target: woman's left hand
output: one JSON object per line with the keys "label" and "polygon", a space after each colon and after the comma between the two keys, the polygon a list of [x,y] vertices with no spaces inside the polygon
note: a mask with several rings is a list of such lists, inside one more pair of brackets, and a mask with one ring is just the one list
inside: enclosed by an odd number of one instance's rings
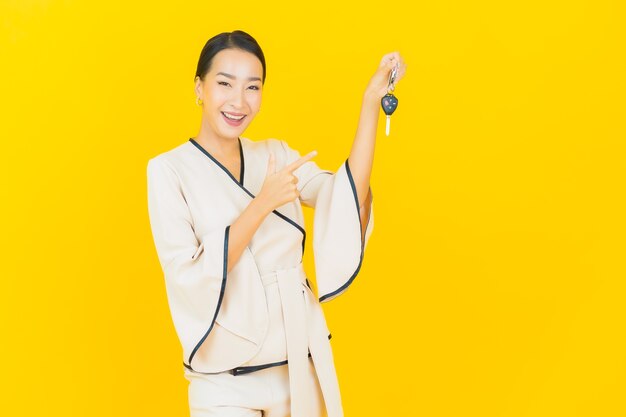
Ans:
{"label": "woman's left hand", "polygon": [[384,55],[377,70],[371,78],[368,84],[365,92],[367,96],[370,96],[378,100],[382,99],[383,96],[387,94],[389,85],[389,76],[392,68],[399,64],[395,80],[392,85],[394,89],[400,79],[402,79],[406,71],[406,65],[399,52],[395,51]]}

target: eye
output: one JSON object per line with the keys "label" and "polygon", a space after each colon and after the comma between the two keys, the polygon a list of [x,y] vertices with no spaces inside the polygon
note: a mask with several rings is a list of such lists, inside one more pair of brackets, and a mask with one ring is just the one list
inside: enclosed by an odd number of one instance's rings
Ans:
{"label": "eye", "polygon": [[249,87],[252,88],[256,90],[259,90],[259,87],[257,86],[253,86]]}
{"label": "eye", "polygon": [[229,85],[229,83],[222,81],[218,81],[218,84],[223,85]]}

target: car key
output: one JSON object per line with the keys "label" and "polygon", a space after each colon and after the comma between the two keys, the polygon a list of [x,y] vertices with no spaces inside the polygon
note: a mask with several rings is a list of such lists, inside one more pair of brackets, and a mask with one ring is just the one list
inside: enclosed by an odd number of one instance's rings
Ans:
{"label": "car key", "polygon": [[390,126],[390,118],[393,113],[396,109],[398,104],[398,99],[393,93],[395,88],[394,84],[397,74],[399,64],[397,64],[390,73],[388,84],[388,91],[386,95],[382,97],[381,101],[381,105],[383,110],[386,115],[386,135],[389,136]]}

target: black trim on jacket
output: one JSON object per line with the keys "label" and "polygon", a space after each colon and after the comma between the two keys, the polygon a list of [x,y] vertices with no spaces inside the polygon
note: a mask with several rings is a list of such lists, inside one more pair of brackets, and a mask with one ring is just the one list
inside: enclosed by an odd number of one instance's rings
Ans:
{"label": "black trim on jacket", "polygon": [[[243,150],[240,139],[238,138],[239,142],[241,159],[241,183],[236,179],[229,170],[225,167],[204,148],[192,138],[188,140],[215,163],[245,192],[251,197],[253,198],[257,197],[247,189],[243,184],[243,166],[244,168]],[[276,210],[272,210],[272,212],[298,229],[303,234],[302,243],[302,253],[304,254],[306,235],[305,229],[288,217]]]}
{"label": "black trim on jacket", "polygon": [[[347,289],[347,288],[353,281],[356,277],[361,267],[364,254],[364,245],[365,241],[363,233],[363,227],[361,223],[360,209],[356,189],[351,171],[349,167],[348,159],[345,160],[345,165],[355,202],[360,233],[359,237],[361,240],[361,251],[358,266],[350,278],[338,289],[319,298],[319,303],[338,295]],[[365,226],[367,231],[371,214],[370,212]],[[372,199],[373,201],[373,194]]]}
{"label": "black trim on jacket", "polygon": [[[188,361],[190,365],[191,363],[193,358],[200,346],[208,336],[214,325],[221,306],[225,291],[226,282],[227,276],[228,254],[229,234],[230,228],[230,224],[225,228],[224,241],[223,264],[223,268],[222,279],[219,297],[217,306],[211,323],[209,328],[201,339],[196,345],[190,355]],[[192,366],[186,365],[190,370]]]}
{"label": "black trim on jacket", "polygon": [[[234,368],[230,370],[224,371],[231,374],[235,376],[238,375],[245,374],[276,366],[280,366],[288,364],[288,360],[281,361],[259,365],[238,367]],[[183,360],[183,366],[195,373],[211,375],[220,373],[222,372],[212,373],[195,371],[187,364]],[[329,341],[332,337],[332,333],[328,335]],[[309,359],[311,357],[311,353],[309,351],[308,355]]]}

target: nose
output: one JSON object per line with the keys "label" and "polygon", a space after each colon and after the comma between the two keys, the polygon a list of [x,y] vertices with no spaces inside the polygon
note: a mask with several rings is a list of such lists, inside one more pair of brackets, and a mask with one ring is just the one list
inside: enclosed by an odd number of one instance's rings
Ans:
{"label": "nose", "polygon": [[233,92],[230,98],[229,103],[233,108],[233,110],[241,110],[244,100],[244,92],[240,90],[233,89]]}

